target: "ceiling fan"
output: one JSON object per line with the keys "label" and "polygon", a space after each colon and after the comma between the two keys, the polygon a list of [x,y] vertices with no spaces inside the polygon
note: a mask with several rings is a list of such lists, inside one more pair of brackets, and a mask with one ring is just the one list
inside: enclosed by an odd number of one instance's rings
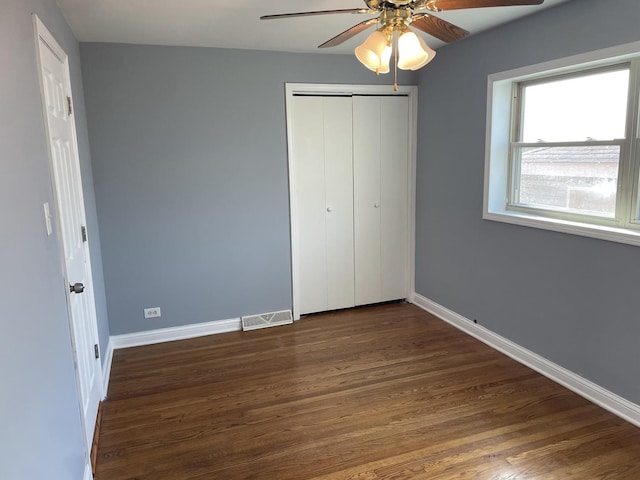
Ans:
{"label": "ceiling fan", "polygon": [[389,61],[393,51],[396,55],[395,67],[407,70],[416,70],[424,66],[435,56],[435,52],[418,36],[408,26],[412,26],[447,43],[459,40],[469,35],[468,31],[431,14],[431,12],[476,8],[524,5],[541,5],[545,0],[363,0],[367,8],[357,8],[290,13],[261,16],[262,20],[345,13],[378,15],[377,17],[368,19],[355,25],[320,45],[319,48],[335,47],[374,25],[378,25],[375,31],[355,51],[357,59],[376,74],[389,72]]}

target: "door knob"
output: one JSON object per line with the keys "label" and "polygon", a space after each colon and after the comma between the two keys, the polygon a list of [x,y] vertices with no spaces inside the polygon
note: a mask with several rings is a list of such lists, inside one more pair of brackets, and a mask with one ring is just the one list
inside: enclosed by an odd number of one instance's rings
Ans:
{"label": "door knob", "polygon": [[380,203],[379,202],[375,202],[374,204],[374,208],[378,208],[380,207]]}
{"label": "door knob", "polygon": [[332,207],[327,207],[326,210],[327,212],[331,212],[332,211]]}
{"label": "door knob", "polygon": [[72,285],[70,284],[69,286],[71,294],[72,293],[77,293],[75,294],[83,293],[85,287],[83,283],[76,283]]}

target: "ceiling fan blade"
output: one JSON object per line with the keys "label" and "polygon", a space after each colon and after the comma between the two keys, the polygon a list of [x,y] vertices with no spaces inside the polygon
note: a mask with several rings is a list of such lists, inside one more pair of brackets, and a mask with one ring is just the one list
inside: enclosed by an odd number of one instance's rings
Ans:
{"label": "ceiling fan blade", "polygon": [[318,48],[322,48],[333,47],[338,45],[349,39],[368,28],[372,25],[377,23],[379,19],[376,18],[367,20],[355,25],[343,32],[327,41],[319,46]]}
{"label": "ceiling fan blade", "polygon": [[419,14],[413,16],[412,26],[445,42],[453,42],[461,39],[469,35],[469,32],[451,23],[437,17],[426,14]]}
{"label": "ceiling fan blade", "polygon": [[303,12],[280,14],[260,16],[261,20],[286,18],[306,16],[323,15],[329,14],[350,13],[354,14],[365,13],[376,13],[369,10],[370,9],[360,8],[353,9],[341,9],[333,10],[315,11]]}
{"label": "ceiling fan blade", "polygon": [[507,6],[530,5],[541,5],[545,0],[426,0],[423,7],[434,12],[461,9],[481,8],[490,7]]}

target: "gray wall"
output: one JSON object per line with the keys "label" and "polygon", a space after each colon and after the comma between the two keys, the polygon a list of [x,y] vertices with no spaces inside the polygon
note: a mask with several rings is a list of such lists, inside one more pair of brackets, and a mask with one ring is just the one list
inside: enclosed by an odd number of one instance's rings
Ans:
{"label": "gray wall", "polygon": [[640,405],[640,363],[637,358],[640,323],[637,306],[640,253],[638,247],[482,220],[482,210],[487,76],[492,73],[639,40],[640,4],[637,0],[575,0],[566,4],[441,49],[436,60],[420,73],[419,146],[418,170],[416,291],[459,313],[622,396]]}
{"label": "gray wall", "polygon": [[[222,319],[291,308],[291,291],[288,186],[284,82],[346,83],[392,83],[390,75],[377,78],[350,56],[292,54],[236,50],[82,43],[81,48],[97,202],[99,214],[111,334],[119,334]],[[162,318],[144,320],[143,308],[161,306]],[[417,82],[417,77],[402,76],[404,84]]]}
{"label": "gray wall", "polygon": [[56,235],[46,237],[42,203],[54,205],[36,62],[36,51],[31,13],[36,12],[69,55],[75,101],[79,144],[88,215],[102,345],[106,345],[108,334],[97,225],[93,193],[79,61],[79,49],[54,0],[3,0],[0,9],[0,143],[0,266],[0,315],[2,330],[0,339],[0,479],[66,480],[82,478],[84,457],[77,390],[58,242]]}

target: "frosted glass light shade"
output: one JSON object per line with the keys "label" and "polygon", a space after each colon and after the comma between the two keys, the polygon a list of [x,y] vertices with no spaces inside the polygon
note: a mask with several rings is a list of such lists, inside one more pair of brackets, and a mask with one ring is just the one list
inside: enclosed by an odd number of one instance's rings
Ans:
{"label": "frosted glass light shade", "polygon": [[398,39],[398,53],[399,55],[397,67],[403,70],[416,70],[423,67],[435,57],[436,52],[427,45],[422,38],[408,29],[400,35]]}
{"label": "frosted glass light shade", "polygon": [[382,31],[376,30],[366,39],[364,43],[355,48],[355,54],[357,58],[364,66],[373,71],[379,73],[385,73],[389,71],[389,59],[391,55],[391,48],[388,44],[387,37]]}
{"label": "frosted glass light shade", "polygon": [[390,60],[392,53],[392,47],[388,44],[384,49],[381,55],[380,66],[376,73],[387,74],[390,70],[389,66]]}

